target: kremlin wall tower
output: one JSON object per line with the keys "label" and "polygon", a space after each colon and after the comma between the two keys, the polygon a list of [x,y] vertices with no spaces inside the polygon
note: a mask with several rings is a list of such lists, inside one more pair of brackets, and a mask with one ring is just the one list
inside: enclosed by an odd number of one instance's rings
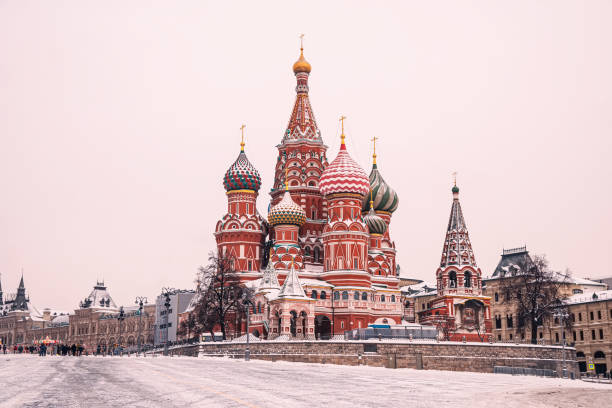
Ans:
{"label": "kremlin wall tower", "polygon": [[[390,234],[392,216],[399,204],[398,194],[384,180],[377,166],[375,150],[369,176],[351,156],[346,142],[342,117],[341,147],[335,158],[329,162],[327,152],[309,100],[309,80],[311,65],[305,60],[302,49],[293,67],[296,80],[296,98],[288,125],[279,144],[269,211],[266,219],[258,213],[256,203],[262,182],[259,172],[248,160],[242,141],[239,155],[227,171],[223,180],[228,202],[227,212],[216,225],[215,236],[219,253],[233,258],[236,270],[241,280],[255,290],[255,305],[251,319],[250,331],[259,337],[271,339],[281,336],[301,338],[325,339],[352,329],[365,328],[372,324],[402,325],[403,308],[395,245]],[[476,268],[456,190],[441,266],[437,273],[440,297],[436,302],[444,312],[432,315],[431,324],[436,324],[441,314],[447,323],[466,334],[486,331],[488,315],[488,300],[481,293],[481,272]],[[470,285],[460,289],[456,285]]]}

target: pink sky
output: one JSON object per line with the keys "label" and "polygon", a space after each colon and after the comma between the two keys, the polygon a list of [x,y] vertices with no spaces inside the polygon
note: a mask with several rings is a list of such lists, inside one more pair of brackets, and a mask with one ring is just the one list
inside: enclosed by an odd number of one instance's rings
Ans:
{"label": "pink sky", "polygon": [[570,268],[577,277],[612,276],[612,56],[610,52],[612,5],[610,1],[414,2],[364,2],[234,2],[64,1],[0,1],[0,270],[4,292],[14,292],[23,267],[26,286],[35,306],[72,310],[103,277],[117,303],[130,304],[136,295],[155,296],[162,286],[192,288],[195,271],[214,247],[213,228],[227,208],[221,177],[239,153],[240,124],[247,123],[247,156],[264,177],[258,207],[265,216],[277,152],[295,97],[292,63],[298,58],[298,33],[305,33],[305,55],[312,66],[310,99],[331,159],[339,148],[338,116],[346,115],[348,152],[369,172],[372,136],[379,136],[378,165],[387,182],[397,190],[401,199],[391,227],[403,275],[432,281],[439,260],[451,203],[452,172],[457,170],[462,203],[477,261],[486,276],[493,271],[502,249],[526,244],[532,253],[545,253],[556,269]]}

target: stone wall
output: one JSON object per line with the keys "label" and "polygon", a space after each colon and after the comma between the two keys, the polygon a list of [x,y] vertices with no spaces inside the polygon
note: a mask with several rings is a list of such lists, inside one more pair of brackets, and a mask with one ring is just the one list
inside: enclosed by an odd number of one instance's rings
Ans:
{"label": "stone wall", "polygon": [[[562,348],[555,346],[444,342],[437,343],[433,342],[337,341],[308,341],[272,342],[263,341],[250,343],[251,358],[272,361],[284,361],[350,365],[364,365],[394,368],[404,368],[484,372],[492,373],[494,366],[524,367],[553,370],[560,374],[562,370]],[[197,349],[200,356],[228,356],[232,358],[244,358],[246,343],[222,342],[210,342],[184,349],[178,348],[170,350],[170,354],[183,355],[195,355]],[[575,349],[566,347],[565,354],[568,372],[579,375],[576,362]]]}

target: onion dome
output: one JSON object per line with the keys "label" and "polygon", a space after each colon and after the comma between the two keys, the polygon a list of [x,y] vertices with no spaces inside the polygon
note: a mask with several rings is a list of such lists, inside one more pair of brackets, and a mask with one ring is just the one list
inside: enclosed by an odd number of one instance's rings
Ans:
{"label": "onion dome", "polygon": [[365,172],[350,156],[347,151],[344,141],[344,133],[342,132],[341,136],[342,140],[340,150],[337,157],[331,162],[323,172],[320,178],[320,190],[323,195],[329,195],[337,193],[351,193],[363,196],[367,195],[370,189],[370,182]]}
{"label": "onion dome", "polygon": [[284,195],[280,202],[271,208],[268,215],[268,222],[273,226],[284,224],[289,224],[301,226],[306,222],[306,213],[301,206],[295,203],[290,194],[289,191],[285,191]]}
{"label": "onion dome", "polygon": [[455,184],[452,189],[452,193],[454,194],[458,194],[459,193],[459,189]]}
{"label": "onion dome", "polygon": [[259,173],[255,167],[251,164],[246,155],[242,147],[240,154],[236,160],[227,171],[223,180],[224,187],[226,191],[245,190],[251,190],[257,192],[261,185],[261,178]]}
{"label": "onion dome", "polygon": [[372,206],[369,211],[363,218],[364,223],[365,222],[369,229],[370,234],[375,234],[382,235],[386,232],[387,226],[386,222],[379,216],[375,212]]}
{"label": "onion dome", "polygon": [[[379,171],[374,156],[374,163],[369,177],[369,181],[372,191],[373,208],[376,212],[380,211],[392,213],[397,209],[399,203],[399,199],[397,194],[384,180]],[[362,211],[366,212],[369,206],[368,200],[364,200],[362,208]]]}
{"label": "onion dome", "polygon": [[305,59],[303,55],[303,47],[301,47],[300,50],[300,56],[298,60],[293,64],[293,72],[296,74],[302,72],[306,73],[310,73],[311,71],[311,65]]}

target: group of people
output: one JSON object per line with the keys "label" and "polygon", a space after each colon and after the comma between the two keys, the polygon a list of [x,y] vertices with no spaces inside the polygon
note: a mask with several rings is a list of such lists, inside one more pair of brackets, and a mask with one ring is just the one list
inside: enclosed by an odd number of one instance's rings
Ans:
{"label": "group of people", "polygon": [[[12,349],[13,354],[19,354],[26,353],[33,354],[37,353],[39,356],[54,355],[58,355],[65,356],[69,355],[74,356],[80,356],[85,352],[85,348],[80,344],[74,344],[70,345],[62,344],[55,344],[49,345],[41,344],[39,345],[14,345]],[[1,347],[3,354],[7,354],[7,347],[4,343]],[[10,352],[12,348],[8,347],[8,352]]]}

